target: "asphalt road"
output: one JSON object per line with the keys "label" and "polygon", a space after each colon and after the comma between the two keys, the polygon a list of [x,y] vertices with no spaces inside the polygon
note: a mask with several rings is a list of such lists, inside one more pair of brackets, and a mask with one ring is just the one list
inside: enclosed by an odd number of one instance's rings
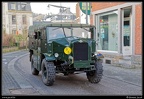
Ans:
{"label": "asphalt road", "polygon": [[31,70],[28,51],[19,51],[15,53],[3,54],[2,61],[2,95],[46,95],[46,96],[73,95],[100,96],[119,95],[126,96],[131,95],[129,96],[136,95],[142,95],[142,69],[138,68],[139,69],[127,69],[119,67],[111,66],[112,65],[103,64],[104,68],[104,72],[103,77],[100,83],[96,84],[91,84],[87,79],[85,73],[71,75],[67,76],[63,76],[63,74],[57,74],[56,76],[56,80],[53,86],[45,86],[42,81],[41,78],[41,71],[38,76],[35,76],[31,74]]}

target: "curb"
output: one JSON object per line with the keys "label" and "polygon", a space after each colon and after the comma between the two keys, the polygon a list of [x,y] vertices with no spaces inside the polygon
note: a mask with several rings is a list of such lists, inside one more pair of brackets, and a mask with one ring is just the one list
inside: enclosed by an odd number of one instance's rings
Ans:
{"label": "curb", "polygon": [[19,50],[6,53],[2,53],[2,55],[7,55],[15,53],[22,51],[29,51],[25,49],[21,49],[23,50]]}

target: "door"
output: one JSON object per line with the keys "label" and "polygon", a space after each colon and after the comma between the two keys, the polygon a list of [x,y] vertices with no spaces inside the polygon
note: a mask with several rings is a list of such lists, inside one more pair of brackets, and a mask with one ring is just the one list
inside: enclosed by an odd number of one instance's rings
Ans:
{"label": "door", "polygon": [[126,8],[123,8],[122,11],[122,51],[123,55],[131,55],[132,53],[132,46],[131,42],[132,38],[131,33],[132,35],[131,31],[132,33],[131,28],[131,22],[132,24],[131,20],[132,22],[131,18],[132,14],[131,11],[132,13],[132,8],[130,7]]}

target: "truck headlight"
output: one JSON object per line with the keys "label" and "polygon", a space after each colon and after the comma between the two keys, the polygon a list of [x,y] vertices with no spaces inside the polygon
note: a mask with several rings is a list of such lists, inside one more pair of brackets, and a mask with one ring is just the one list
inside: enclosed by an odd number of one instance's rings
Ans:
{"label": "truck headlight", "polygon": [[53,55],[57,58],[59,55],[60,54],[56,53]]}
{"label": "truck headlight", "polygon": [[65,47],[64,49],[64,53],[68,55],[68,53],[69,55],[72,51],[70,47]]}

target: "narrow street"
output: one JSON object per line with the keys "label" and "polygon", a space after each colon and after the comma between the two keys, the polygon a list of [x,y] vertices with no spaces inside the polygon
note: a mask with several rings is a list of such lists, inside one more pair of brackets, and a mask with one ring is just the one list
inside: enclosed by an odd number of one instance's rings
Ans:
{"label": "narrow street", "polygon": [[100,83],[96,84],[91,84],[87,79],[85,73],[71,75],[67,76],[63,76],[63,74],[57,74],[56,76],[56,80],[53,86],[45,86],[42,81],[41,77],[41,73],[37,76],[32,75],[31,72],[31,68],[29,60],[29,55],[28,51],[19,51],[15,53],[3,54],[2,77],[2,95],[48,95],[46,96],[55,95],[90,95],[95,96],[116,95],[130,95],[128,96],[137,95],[142,95],[142,73],[140,68],[136,69],[127,69],[119,67],[115,67],[110,65],[103,64],[104,66],[104,72],[103,77]]}
{"label": "narrow street", "polygon": [[61,2],[24,2],[17,1],[19,2],[2,2],[2,64],[1,68],[2,74],[1,94],[3,99],[18,98],[15,96],[88,96],[123,96],[127,99],[142,99],[143,84],[142,43],[142,5],[142,1],[132,2],[134,1],[126,2],[108,2]]}

